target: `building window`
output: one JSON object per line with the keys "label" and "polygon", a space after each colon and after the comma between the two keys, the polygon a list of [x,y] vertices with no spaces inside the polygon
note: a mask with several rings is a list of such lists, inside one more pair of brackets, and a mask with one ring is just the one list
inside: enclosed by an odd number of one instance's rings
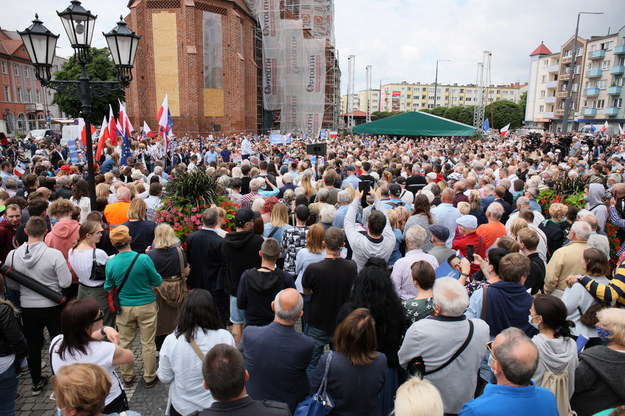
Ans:
{"label": "building window", "polygon": [[24,76],[25,78],[29,78],[29,69],[30,68],[26,67],[24,69]]}
{"label": "building window", "polygon": [[601,69],[604,70],[608,70],[610,66],[610,61],[606,60],[603,60],[601,63]]}
{"label": "building window", "polygon": [[597,109],[601,109],[604,108],[605,104],[605,100],[603,99],[601,99],[596,101],[596,107]]}
{"label": "building window", "polygon": [[18,87],[16,90],[16,101],[18,102],[22,102],[21,88]]}
{"label": "building window", "polygon": [[546,83],[547,79],[547,77],[548,76],[544,75],[542,77],[542,83]]}
{"label": "building window", "polygon": [[19,68],[17,64],[15,64],[13,65],[14,69],[14,76],[19,77]]}
{"label": "building window", "polygon": [[203,12],[203,20],[204,76],[204,88],[219,89],[223,89],[223,61],[222,38],[222,30],[221,15],[209,12]]}
{"label": "building window", "polygon": [[545,90],[541,90],[540,95],[541,98],[545,98]]}
{"label": "building window", "polygon": [[31,101],[32,103],[32,93],[31,89],[27,89],[26,92],[26,101],[30,103]]}
{"label": "building window", "polygon": [[2,74],[7,74],[7,66],[5,61],[0,61],[0,65]]}
{"label": "building window", "polygon": [[539,112],[542,112],[540,113],[544,112],[544,105],[540,105],[539,108]]}
{"label": "building window", "polygon": [[622,98],[618,98],[613,100],[613,107],[621,107],[622,105]]}
{"label": "building window", "polygon": [[4,90],[5,98],[6,101],[11,101],[10,92],[10,88],[8,86],[4,86]]}
{"label": "building window", "polygon": [[547,67],[549,62],[547,61],[549,60],[544,60],[543,62],[543,66],[546,67]]}
{"label": "building window", "polygon": [[597,88],[602,89],[606,89],[607,87],[607,80],[601,80],[597,82]]}

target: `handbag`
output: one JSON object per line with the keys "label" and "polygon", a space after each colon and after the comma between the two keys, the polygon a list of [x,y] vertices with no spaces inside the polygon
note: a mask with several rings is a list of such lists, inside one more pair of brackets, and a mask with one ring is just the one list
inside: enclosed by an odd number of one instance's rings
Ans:
{"label": "handbag", "polygon": [[180,265],[180,274],[169,278],[164,278],[160,286],[154,288],[157,294],[163,302],[173,307],[178,307],[183,301],[187,293],[186,284],[184,278],[184,260],[181,247],[177,248]]}
{"label": "handbag", "polygon": [[92,267],[91,271],[90,280],[97,281],[104,281],[106,276],[105,273],[105,265],[101,265],[97,263],[96,258],[96,249],[93,249],[92,256]]}
{"label": "handbag", "polygon": [[117,314],[121,313],[121,307],[119,303],[119,294],[123,288],[134,265],[141,253],[137,253],[130,265],[123,279],[118,287],[113,287],[107,294],[108,299],[109,309],[111,313]]}
{"label": "handbag", "polygon": [[317,392],[313,395],[309,396],[299,403],[294,411],[293,416],[324,416],[330,413],[334,409],[335,405],[334,401],[328,394],[326,389],[327,387],[327,380],[333,353],[331,350],[327,359],[323,378]]}

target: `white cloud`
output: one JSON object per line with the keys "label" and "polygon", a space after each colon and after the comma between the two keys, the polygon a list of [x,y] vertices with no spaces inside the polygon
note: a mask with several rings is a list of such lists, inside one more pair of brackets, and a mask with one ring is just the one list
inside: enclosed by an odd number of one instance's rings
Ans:
{"label": "white cloud", "polygon": [[[477,0],[335,0],[335,35],[343,76],[341,88],[345,93],[347,84],[347,56],[356,55],[355,91],[365,89],[365,66],[373,65],[373,86],[389,82],[433,82],[436,59],[451,59],[439,64],[439,83],[470,83],[476,80],[477,62],[481,61],[483,49],[493,51],[491,71],[492,82],[500,84],[527,80],[529,71],[529,53],[543,41],[553,51],[557,51],[562,43],[574,34],[577,11],[603,11],[603,16],[582,16],[580,23],[580,36],[587,37],[617,32],[625,23],[622,0]],[[61,11],[69,5],[69,0],[23,0],[4,7],[0,19],[0,26],[5,29],[20,30],[27,28],[36,12],[51,31],[60,35],[58,55],[69,56],[72,52],[55,10]],[[99,16],[93,42],[94,46],[101,47],[106,45],[101,32],[107,32],[114,27],[120,15],[128,15],[127,0],[83,1],[83,6]]]}

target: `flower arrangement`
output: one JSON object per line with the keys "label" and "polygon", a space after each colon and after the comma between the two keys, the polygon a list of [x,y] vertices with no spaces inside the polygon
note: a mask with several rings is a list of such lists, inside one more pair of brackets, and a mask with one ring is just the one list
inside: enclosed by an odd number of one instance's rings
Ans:
{"label": "flower arrangement", "polygon": [[225,191],[214,181],[212,177],[203,171],[196,169],[195,171],[185,173],[176,177],[167,184],[161,207],[155,214],[154,219],[155,223],[166,223],[170,225],[179,239],[184,244],[188,235],[202,227],[202,214],[205,209],[212,207],[222,207],[226,212],[226,217],[225,231],[230,231],[234,229],[234,217],[239,206],[228,198]]}

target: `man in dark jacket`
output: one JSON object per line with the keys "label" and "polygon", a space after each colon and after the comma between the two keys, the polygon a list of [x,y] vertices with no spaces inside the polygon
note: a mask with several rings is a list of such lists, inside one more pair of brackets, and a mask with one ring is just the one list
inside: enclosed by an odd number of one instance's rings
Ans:
{"label": "man in dark jacket", "polygon": [[262,260],[260,269],[252,268],[245,271],[242,275],[239,284],[237,294],[237,304],[238,308],[245,311],[245,321],[248,325],[261,326],[267,325],[273,321],[274,315],[271,306],[273,300],[277,293],[286,288],[295,288],[293,277],[288,273],[276,268],[276,262],[280,256],[280,246],[277,239],[269,238],[262,243],[261,250],[259,254]]}
{"label": "man in dark jacket", "polygon": [[226,415],[235,416],[287,416],[291,414],[286,404],[267,400],[254,400],[248,396],[245,384],[249,379],[249,374],[245,368],[245,362],[241,353],[234,347],[224,344],[218,344],[208,351],[203,362],[202,371],[204,379],[204,387],[208,389],[215,400],[211,407],[200,412],[198,416]]}
{"label": "man in dark jacket", "polygon": [[188,279],[188,283],[191,288],[201,288],[210,291],[216,301],[220,315],[221,322],[226,326],[228,322],[229,310],[229,300],[227,295],[224,291],[224,275],[226,271],[226,266],[222,252],[222,246],[223,238],[216,233],[219,219],[219,213],[216,208],[207,208],[202,215],[203,228],[190,234],[187,239],[187,259],[191,269]]}
{"label": "man in dark jacket", "polygon": [[291,410],[309,394],[310,390],[306,369],[311,359],[314,345],[312,339],[295,331],[294,326],[303,314],[303,298],[297,290],[290,288],[279,292],[272,303],[272,308],[275,312],[275,320],[265,327],[249,326],[245,328],[241,347],[250,376],[246,386],[250,394],[258,400],[274,400],[288,404]]}
{"label": "man in dark jacket", "polygon": [[227,272],[224,278],[224,290],[230,297],[230,319],[233,324],[232,333],[235,339],[236,344],[239,344],[242,334],[242,328],[245,321],[244,312],[237,307],[237,293],[240,279],[243,272],[251,268],[258,268],[261,264],[261,259],[258,255],[264,239],[253,231],[255,217],[256,218],[260,216],[258,212],[255,212],[248,208],[241,208],[236,213],[235,218],[236,232],[227,234],[222,244],[222,249],[224,260],[226,263]]}

